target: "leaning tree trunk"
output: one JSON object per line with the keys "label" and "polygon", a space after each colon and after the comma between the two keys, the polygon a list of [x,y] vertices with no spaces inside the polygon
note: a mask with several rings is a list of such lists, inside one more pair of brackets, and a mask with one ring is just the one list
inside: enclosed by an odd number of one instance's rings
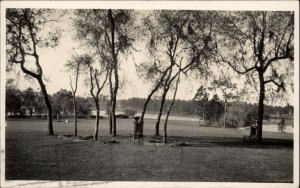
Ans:
{"label": "leaning tree trunk", "polygon": [[263,119],[264,107],[265,91],[264,79],[263,74],[259,74],[260,89],[259,94],[259,99],[258,110],[258,114],[257,131],[257,142],[261,143],[262,141],[262,133]]}
{"label": "leaning tree trunk", "polygon": [[49,100],[47,91],[42,79],[42,77],[38,77],[37,79],[44,97],[44,101],[46,106],[48,110],[48,134],[50,135],[54,135],[53,125],[52,120],[52,108],[51,104]]}
{"label": "leaning tree trunk", "polygon": [[165,88],[162,96],[159,110],[155,126],[155,136],[159,136],[160,135],[159,132],[159,127],[162,113],[166,97],[167,91]]}
{"label": "leaning tree trunk", "polygon": [[144,120],[144,116],[146,112],[147,106],[150,101],[152,96],[157,90],[159,86],[159,84],[157,84],[157,85],[151,92],[148,96],[145,103],[144,104],[140,119],[139,118],[139,122],[143,122]]}
{"label": "leaning tree trunk", "polygon": [[174,103],[175,101],[176,96],[179,82],[180,78],[180,74],[179,73],[178,80],[177,78],[174,94],[172,100],[172,101],[168,110],[165,121],[164,126],[164,132],[163,143],[167,143],[167,129],[168,119]]}

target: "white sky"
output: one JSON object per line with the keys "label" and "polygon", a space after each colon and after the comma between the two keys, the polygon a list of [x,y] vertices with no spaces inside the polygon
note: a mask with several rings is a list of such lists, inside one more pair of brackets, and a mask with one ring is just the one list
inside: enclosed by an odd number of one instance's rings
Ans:
{"label": "white sky", "polygon": [[[46,82],[47,89],[49,94],[53,94],[62,88],[65,89],[70,90],[69,79],[69,75],[65,71],[64,65],[71,56],[71,55],[74,50],[80,52],[80,47],[77,43],[72,40],[72,28],[63,23],[65,32],[64,30],[60,44],[56,48],[50,49],[39,50],[40,57],[40,61],[43,68],[45,77],[47,78],[48,82]],[[133,58],[134,57],[130,56],[126,59],[120,59],[120,63],[127,66],[123,66],[120,75],[126,79],[126,83],[119,91],[118,99],[121,99],[133,97],[139,97],[146,98],[150,88],[149,84],[146,84],[142,79],[138,78],[135,69]],[[177,95],[177,99],[184,99],[188,100],[193,98],[197,90],[201,84],[206,81],[199,79],[188,78],[190,79],[184,79],[181,81]],[[24,89],[30,87],[37,89],[38,88],[36,81],[32,81],[24,80],[22,76],[18,80],[18,85],[20,89]],[[81,78],[78,89],[78,94],[82,96],[87,96],[89,93],[89,91]],[[144,49],[141,49],[142,52],[138,52],[134,53],[135,62],[144,61],[145,55],[143,52]],[[253,95],[249,95],[250,100],[246,102],[257,102],[257,94]],[[289,91],[289,103],[293,104],[294,99],[294,95]],[[286,103],[279,100],[277,104],[285,105]],[[68,19],[63,22],[71,22]],[[295,65],[295,70],[297,67]],[[220,98],[222,96],[219,94]]]}

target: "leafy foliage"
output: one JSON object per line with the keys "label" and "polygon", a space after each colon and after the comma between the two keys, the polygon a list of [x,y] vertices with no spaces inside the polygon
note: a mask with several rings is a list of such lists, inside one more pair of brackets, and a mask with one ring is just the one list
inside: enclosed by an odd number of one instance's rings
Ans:
{"label": "leafy foliage", "polygon": [[198,105],[197,111],[199,116],[203,118],[207,125],[211,125],[218,121],[220,119],[224,112],[224,107],[220,100],[217,94],[216,93],[210,101],[209,99],[209,95],[206,90],[202,85],[198,90],[194,98],[194,101],[196,101]]}

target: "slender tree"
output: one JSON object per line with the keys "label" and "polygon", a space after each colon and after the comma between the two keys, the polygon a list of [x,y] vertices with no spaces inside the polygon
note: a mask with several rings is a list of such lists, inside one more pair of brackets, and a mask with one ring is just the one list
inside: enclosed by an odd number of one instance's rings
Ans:
{"label": "slender tree", "polygon": [[166,143],[167,143],[167,127],[169,116],[173,107],[175,100],[177,92],[178,87],[180,80],[180,71],[178,75],[177,77],[178,77],[175,85],[173,97],[170,105],[168,109],[164,125],[164,133],[163,142]]}
{"label": "slender tree", "polygon": [[110,92],[110,114],[109,112],[110,126],[109,131],[114,137],[116,134],[116,119],[115,115],[116,105],[117,96],[120,85],[119,74],[120,64],[120,60],[119,58],[120,54],[128,54],[133,44],[134,40],[134,36],[132,31],[134,28],[133,20],[133,16],[134,12],[130,10],[97,10],[77,10],[76,13],[77,16],[74,20],[74,25],[76,29],[76,34],[77,38],[81,40],[85,45],[92,49],[97,56],[103,60],[104,67],[108,70],[108,77]]}
{"label": "slender tree", "polygon": [[[92,95],[96,109],[96,116],[94,132],[93,136],[93,140],[98,140],[98,133],[100,117],[100,93],[104,87],[107,81],[108,77],[108,71],[104,69],[105,70],[100,71],[92,66],[92,58],[90,57],[89,56],[90,60],[86,62],[88,63],[85,65],[87,65],[89,69],[90,85],[90,94]],[[105,73],[106,71],[106,74],[103,82],[101,84],[100,82],[100,78],[101,74]]]}
{"label": "slender tree", "polygon": [[219,62],[223,62],[230,66],[234,71],[241,75],[246,75],[248,79],[259,90],[258,111],[258,116],[257,123],[258,127],[257,136],[257,141],[262,143],[262,132],[264,108],[264,102],[266,98],[266,91],[270,90],[285,91],[287,85],[285,81],[288,76],[292,76],[289,71],[289,67],[293,67],[294,51],[294,12],[269,12],[261,11],[259,12],[222,12],[219,21],[219,28],[215,29],[219,31],[217,56]]}
{"label": "slender tree", "polygon": [[78,112],[77,108],[76,97],[76,91],[77,93],[79,75],[82,71],[83,67],[83,64],[86,64],[86,61],[89,61],[89,58],[84,55],[76,55],[72,57],[65,66],[66,66],[69,72],[73,72],[72,73],[75,77],[73,81],[71,74],[69,77],[70,81],[71,92],[72,90],[73,104],[74,122],[74,134],[77,138],[77,131],[78,133],[77,126]]}
{"label": "slender tree", "polygon": [[6,35],[8,63],[20,65],[22,72],[37,80],[43,94],[45,104],[48,110],[48,135],[54,135],[52,120],[52,109],[51,104],[48,97],[48,93],[43,79],[43,70],[41,64],[38,50],[42,47],[55,47],[58,43],[60,36],[60,32],[54,29],[46,37],[44,33],[47,27],[45,27],[51,17],[51,12],[46,9],[6,9],[6,25],[7,31]]}

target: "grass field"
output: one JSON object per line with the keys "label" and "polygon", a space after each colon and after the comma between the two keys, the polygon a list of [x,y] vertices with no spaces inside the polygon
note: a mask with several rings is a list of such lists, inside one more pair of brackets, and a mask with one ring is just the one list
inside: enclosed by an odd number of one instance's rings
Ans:
{"label": "grass field", "polygon": [[[165,145],[160,143],[161,138],[152,136],[154,132],[154,120],[146,120],[144,128],[145,139],[143,144],[132,144],[129,135],[132,131],[132,120],[124,119],[118,119],[117,137],[111,138],[108,134],[108,121],[103,119],[100,123],[100,141],[82,140],[62,136],[73,134],[74,127],[72,122],[68,124],[54,122],[54,128],[56,136],[46,136],[47,121],[7,121],[6,134],[6,163],[5,174],[7,180],[87,180],[110,181],[185,181],[218,182],[293,182],[293,134],[264,132],[264,143],[260,145],[243,143],[241,137],[249,132],[244,130],[203,127],[198,126],[197,122],[179,121],[170,121],[168,128],[169,144]],[[93,135],[94,120],[79,120],[78,129],[79,135]]]}

